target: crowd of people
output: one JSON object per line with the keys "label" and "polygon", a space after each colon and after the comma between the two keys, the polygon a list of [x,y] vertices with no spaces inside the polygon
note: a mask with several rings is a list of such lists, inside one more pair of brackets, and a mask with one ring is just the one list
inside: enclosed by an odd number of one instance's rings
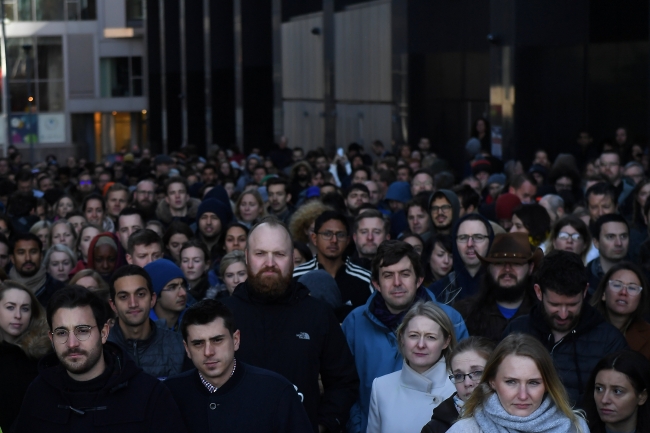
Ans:
{"label": "crowd of people", "polygon": [[650,431],[650,295],[650,204],[649,149],[632,141],[624,127],[597,145],[585,130],[555,158],[540,148],[532,161],[502,161],[490,154],[489,123],[479,118],[467,145],[458,149],[458,170],[438,157],[425,137],[414,146],[373,143],[367,150],[356,142],[330,156],[320,149],[290,148],[285,137],[271,148],[254,148],[247,156],[234,149],[216,149],[205,159],[191,146],[169,155],[153,155],[148,151],[117,154],[100,164],[72,157],[63,162],[52,156],[35,165],[25,163],[14,147],[0,164],[0,431],[21,432],[369,432],[475,432],[622,433]]}

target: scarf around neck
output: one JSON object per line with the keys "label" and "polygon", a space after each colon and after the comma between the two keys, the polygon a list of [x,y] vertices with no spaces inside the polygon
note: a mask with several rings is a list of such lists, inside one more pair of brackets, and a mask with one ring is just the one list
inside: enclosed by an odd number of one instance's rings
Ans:
{"label": "scarf around neck", "polygon": [[475,411],[474,418],[481,429],[482,433],[515,433],[519,432],[542,433],[569,433],[577,431],[569,418],[568,418],[555,406],[550,397],[546,396],[540,406],[533,413],[526,417],[522,417],[511,415],[503,408],[496,393],[493,393],[483,405]]}
{"label": "scarf around neck", "polygon": [[43,265],[37,272],[37,273],[30,277],[24,277],[19,274],[15,266],[10,269],[9,274],[9,279],[20,283],[27,287],[32,293],[36,294],[39,289],[43,287],[46,281],[46,270]]}
{"label": "scarf around neck", "polygon": [[[372,304],[373,308],[372,312],[379,321],[394,332],[400,324],[408,309],[405,310],[400,313],[396,314],[391,313],[386,304],[384,299],[379,292],[377,292]],[[425,301],[429,300],[425,289],[422,286],[417,289],[414,301],[414,303],[418,301]]]}

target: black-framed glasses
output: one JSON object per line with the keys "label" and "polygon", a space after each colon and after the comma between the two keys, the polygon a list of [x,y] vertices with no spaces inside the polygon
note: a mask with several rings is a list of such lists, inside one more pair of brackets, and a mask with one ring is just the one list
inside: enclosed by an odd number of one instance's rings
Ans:
{"label": "black-framed glasses", "polygon": [[[73,329],[73,332],[78,341],[85,341],[90,337],[92,328],[97,326],[79,325]],[[66,329],[62,328],[57,328],[51,333],[55,342],[61,344],[65,344],[68,340],[70,331]]]}
{"label": "black-framed glasses", "polygon": [[476,234],[470,235],[464,234],[462,235],[458,235],[456,238],[457,242],[462,243],[466,243],[469,241],[470,237],[474,243],[478,244],[482,243],[488,239],[487,235],[480,234]]}
{"label": "black-framed glasses", "polygon": [[615,292],[620,292],[624,288],[627,290],[628,294],[633,296],[641,293],[642,287],[638,285],[634,284],[625,284],[618,280],[609,280],[608,284],[611,289]]}
{"label": "black-framed glasses", "polygon": [[570,234],[566,232],[559,232],[557,238],[558,239],[567,241],[570,238],[576,241],[580,240],[582,237],[580,233],[576,233]]}
{"label": "black-framed glasses", "polygon": [[348,234],[345,232],[338,232],[326,231],[324,232],[318,232],[318,234],[328,241],[332,239],[335,235],[338,241],[340,241],[344,240],[348,238]]}
{"label": "black-framed glasses", "polygon": [[443,213],[449,212],[452,208],[452,206],[450,205],[444,205],[440,206],[432,206],[430,209],[432,213],[445,212]]}
{"label": "black-framed glasses", "polygon": [[448,376],[450,380],[454,383],[460,383],[464,382],[465,378],[465,377],[469,377],[469,379],[475,382],[479,381],[483,373],[482,369],[465,374],[461,373],[453,374]]}

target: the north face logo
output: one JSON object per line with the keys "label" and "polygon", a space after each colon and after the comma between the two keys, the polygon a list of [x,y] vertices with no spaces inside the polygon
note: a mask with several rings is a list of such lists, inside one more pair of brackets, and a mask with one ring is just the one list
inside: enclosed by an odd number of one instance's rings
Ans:
{"label": "the north face logo", "polygon": [[295,335],[300,339],[309,340],[310,340],[310,337],[308,333],[304,332],[301,332]]}

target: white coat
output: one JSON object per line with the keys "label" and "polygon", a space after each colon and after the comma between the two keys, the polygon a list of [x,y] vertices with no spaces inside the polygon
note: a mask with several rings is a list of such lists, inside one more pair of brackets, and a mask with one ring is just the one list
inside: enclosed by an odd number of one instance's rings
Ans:
{"label": "white coat", "polygon": [[374,379],[372,386],[368,422],[367,433],[419,433],[423,427],[431,418],[433,409],[453,394],[457,390],[449,379],[444,358],[443,356],[439,361],[427,371],[421,374],[416,372],[404,362],[402,370]]}

